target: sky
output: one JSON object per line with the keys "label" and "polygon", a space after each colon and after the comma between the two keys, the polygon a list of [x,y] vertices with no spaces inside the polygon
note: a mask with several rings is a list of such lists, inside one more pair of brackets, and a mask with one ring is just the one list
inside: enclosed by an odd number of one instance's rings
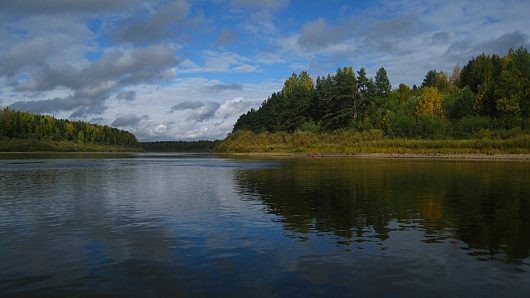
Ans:
{"label": "sky", "polygon": [[0,0],[0,107],[52,115],[56,117],[108,125],[133,132],[141,141],[219,139],[224,138],[240,115],[252,108],[256,108],[274,92],[281,90],[284,80],[293,73],[307,70],[313,78],[335,72],[338,67],[351,66],[357,70],[364,66],[372,77],[379,67],[384,67],[394,88],[401,83],[420,85],[428,69],[450,72],[455,65],[464,65],[469,59],[482,53],[505,55],[509,48],[530,47],[530,1],[495,0],[479,1],[397,0],[392,1],[228,0],[152,0]]}

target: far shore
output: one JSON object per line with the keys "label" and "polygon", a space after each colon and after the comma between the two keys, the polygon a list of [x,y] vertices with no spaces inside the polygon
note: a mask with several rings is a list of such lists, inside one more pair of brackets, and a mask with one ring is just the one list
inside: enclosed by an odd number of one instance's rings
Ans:
{"label": "far shore", "polygon": [[[225,152],[213,152],[196,152],[201,154],[228,157],[248,157],[271,158],[300,158],[309,159],[332,158],[374,159],[398,159],[451,160],[477,160],[520,161],[530,161],[530,154],[518,154],[500,153],[496,154],[476,153],[413,153],[409,152],[405,153],[312,153],[270,152],[247,152],[243,153]],[[136,153],[149,154],[149,153],[158,154],[166,154],[195,153],[193,152],[121,152],[99,151],[69,151],[64,152],[58,151],[35,151],[29,152],[0,152],[0,155],[8,156],[39,154],[48,154],[52,155],[56,154],[89,155],[96,155],[100,154],[105,155],[128,155]]]}
{"label": "far shore", "polygon": [[348,154],[344,153],[334,154],[306,153],[293,153],[271,152],[264,152],[260,153],[254,152],[248,153],[218,153],[219,155],[226,156],[237,156],[260,157],[291,157],[317,159],[320,158],[344,158],[367,159],[425,159],[448,160],[492,160],[507,161],[511,160],[516,161],[530,161],[530,154],[496,154],[474,153],[356,153]]}

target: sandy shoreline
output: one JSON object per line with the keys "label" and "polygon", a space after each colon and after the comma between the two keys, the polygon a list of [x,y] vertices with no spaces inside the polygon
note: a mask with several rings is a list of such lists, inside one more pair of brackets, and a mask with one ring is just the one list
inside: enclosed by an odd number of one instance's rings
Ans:
{"label": "sandy shoreline", "polygon": [[368,159],[426,159],[449,160],[502,160],[525,161],[530,161],[530,154],[494,154],[472,153],[456,153],[452,154],[442,153],[374,153],[330,154],[308,153],[286,153],[265,152],[261,153],[220,153],[220,155],[230,156],[267,157],[286,157],[309,158],[315,159],[322,158],[345,158]]}

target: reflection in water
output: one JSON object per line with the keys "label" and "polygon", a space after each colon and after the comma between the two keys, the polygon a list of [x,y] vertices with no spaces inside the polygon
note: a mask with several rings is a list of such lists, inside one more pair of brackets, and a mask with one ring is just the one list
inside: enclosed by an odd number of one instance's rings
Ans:
{"label": "reflection in water", "polygon": [[433,293],[443,296],[525,296],[530,289],[529,236],[530,165],[526,163],[482,162],[382,161],[339,159],[305,160],[233,160],[192,155],[133,155],[127,156],[40,157],[0,159],[0,296],[10,295],[67,296],[108,294],[114,296],[281,296],[289,297],[320,296],[422,296]]}
{"label": "reflection in water", "polygon": [[[239,171],[236,177],[237,183],[244,192],[260,194],[259,200],[268,207],[268,212],[281,216],[285,228],[303,235],[308,233],[331,232],[338,236],[338,243],[348,244],[352,242],[371,241],[374,237],[380,240],[386,240],[392,231],[410,229],[424,231],[423,241],[433,243],[452,238],[459,239],[467,244],[471,254],[481,258],[498,258],[501,252],[506,262],[517,262],[527,257],[530,250],[530,175],[528,164],[508,163],[401,161],[361,160],[341,159],[320,161],[298,160],[285,164],[280,168],[259,169],[250,171]],[[399,224],[392,229],[393,221]]]}

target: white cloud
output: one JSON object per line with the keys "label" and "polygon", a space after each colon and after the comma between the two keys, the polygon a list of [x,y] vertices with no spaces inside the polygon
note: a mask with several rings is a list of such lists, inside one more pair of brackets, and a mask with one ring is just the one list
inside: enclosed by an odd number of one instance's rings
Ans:
{"label": "white cloud", "polygon": [[234,7],[239,8],[251,8],[265,10],[276,10],[284,7],[288,5],[290,1],[288,0],[231,0],[230,4]]}
{"label": "white cloud", "polygon": [[278,36],[275,42],[280,53],[290,64],[292,69],[299,69],[299,66],[308,65],[310,72],[321,74],[325,70],[332,72],[342,64],[350,64],[357,68],[365,66],[373,73],[380,66],[387,68],[390,78],[397,87],[398,82],[419,83],[429,69],[450,71],[455,64],[464,64],[473,56],[482,52],[504,54],[509,47],[527,46],[529,43],[530,27],[525,24],[530,10],[530,3],[518,1],[460,1],[448,3],[443,1],[419,1],[392,1],[357,12],[351,16],[331,21],[321,17],[306,22],[299,31],[286,36]]}
{"label": "white cloud", "polygon": [[134,126],[126,127],[142,140],[209,139],[220,139],[225,137],[227,133],[231,131],[235,122],[240,115],[252,108],[258,107],[272,92],[281,90],[282,82],[268,82],[257,84],[240,84],[236,85],[220,81],[196,77],[197,78],[177,79],[164,86],[148,84],[143,84],[135,86],[136,97],[134,101],[123,101],[114,97],[108,100],[108,108],[100,115],[107,120],[100,123],[110,124],[119,117],[129,115],[130,120],[137,120],[142,115],[148,115],[148,119],[143,118]]}
{"label": "white cloud", "polygon": [[153,130],[154,133],[157,134],[163,134],[167,131],[168,127],[167,126],[163,124],[160,124],[156,126]]}
{"label": "white cloud", "polygon": [[198,65],[198,64],[187,59],[185,64],[181,65],[177,70],[178,73],[214,73],[233,72],[240,73],[259,72],[259,66],[250,59],[236,53],[227,51],[213,51],[209,50],[204,52],[202,56],[205,61],[202,65]]}
{"label": "white cloud", "polygon": [[95,34],[88,29],[85,25],[81,23],[74,17],[65,16],[60,18],[48,16],[33,16],[19,20],[0,23],[11,32],[22,32],[25,34],[8,33],[4,30],[4,34],[0,40],[0,75],[13,76],[20,72],[30,72],[47,64],[67,63],[73,65],[80,66],[86,64],[87,61],[84,56],[86,52],[97,50],[98,46],[94,42]]}

